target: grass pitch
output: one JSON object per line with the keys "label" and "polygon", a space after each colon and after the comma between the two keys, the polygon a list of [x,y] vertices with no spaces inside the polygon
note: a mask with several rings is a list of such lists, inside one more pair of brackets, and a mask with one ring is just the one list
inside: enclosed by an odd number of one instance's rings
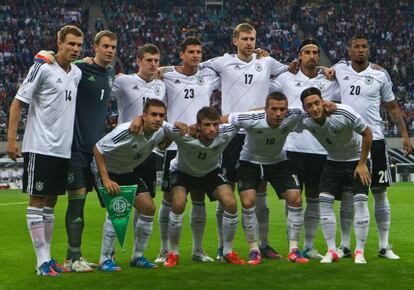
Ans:
{"label": "grass pitch", "polygon": [[[132,248],[132,228],[127,234],[125,251],[121,250],[117,243],[117,262],[124,269],[120,273],[104,273],[97,271],[90,273],[69,273],[56,277],[40,277],[34,274],[35,257],[25,220],[25,212],[28,197],[16,190],[0,191],[0,289],[192,289],[339,289],[414,289],[414,221],[413,217],[414,183],[399,183],[389,189],[389,197],[392,208],[392,220],[390,240],[401,259],[396,261],[385,260],[377,257],[377,240],[372,197],[370,197],[371,225],[366,250],[367,265],[354,265],[352,259],[344,259],[335,264],[323,265],[316,260],[304,265],[290,263],[285,259],[278,261],[264,260],[262,264],[255,266],[241,266],[216,263],[200,263],[191,261],[191,235],[189,221],[190,204],[187,207],[180,247],[180,265],[171,269],[161,268],[154,270],[131,268],[128,264]],[[99,258],[104,210],[100,208],[95,193],[90,193],[87,200],[85,214],[85,227],[82,246],[83,255],[89,260],[97,262]],[[274,192],[269,190],[268,202],[270,210],[270,244],[286,257],[287,253],[286,229],[283,202],[276,199]],[[60,197],[56,209],[56,221],[51,254],[61,262],[66,254],[66,236],[64,224],[64,218],[67,202],[66,197]],[[204,239],[204,247],[207,253],[215,257],[217,245],[217,239],[215,221],[215,203],[206,202],[207,210],[207,224]],[[145,254],[147,258],[154,260],[159,250],[159,234],[157,222],[154,222],[154,231]],[[242,257],[246,258],[248,251],[240,221],[234,248]],[[319,228],[315,245],[323,254],[327,250]],[[155,204],[159,205],[162,194],[158,191]]]}

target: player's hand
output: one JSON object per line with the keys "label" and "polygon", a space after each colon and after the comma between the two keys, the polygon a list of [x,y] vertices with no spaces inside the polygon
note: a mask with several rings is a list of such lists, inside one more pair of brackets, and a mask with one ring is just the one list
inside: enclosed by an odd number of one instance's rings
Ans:
{"label": "player's hand", "polygon": [[53,64],[56,60],[55,59],[55,54],[53,51],[41,50],[35,55],[34,62],[41,63]]}
{"label": "player's hand", "polygon": [[259,48],[257,48],[253,51],[257,54],[256,57],[258,59],[265,57],[269,57],[270,55],[270,54],[267,50]]}
{"label": "player's hand", "polygon": [[371,63],[370,67],[376,70],[383,70],[384,68],[380,65],[373,63]]}
{"label": "player's hand", "polygon": [[156,74],[156,78],[157,78],[161,80],[163,79],[166,69],[166,67],[159,67]]}
{"label": "player's hand", "polygon": [[403,138],[403,144],[404,156],[407,156],[412,153],[412,145],[409,137],[405,137],[407,138]]}
{"label": "player's hand", "polygon": [[102,181],[104,186],[111,195],[114,195],[119,193],[120,191],[120,186],[115,182],[110,179],[107,179]]}
{"label": "player's hand", "polygon": [[336,77],[335,76],[335,70],[333,68],[329,68],[324,66],[317,66],[318,69],[322,69],[325,76],[328,80],[334,81]]}
{"label": "player's hand", "polygon": [[124,74],[120,72],[121,73],[116,74],[115,77],[116,78],[120,76],[124,75]]}
{"label": "player's hand", "polygon": [[180,122],[176,122],[175,121],[174,126],[179,129],[179,134],[180,136],[184,136],[187,132],[188,128],[187,124]]}
{"label": "player's hand", "polygon": [[336,103],[330,101],[324,100],[323,105],[325,111],[327,115],[328,116],[329,116],[335,111],[337,107]]}
{"label": "player's hand", "polygon": [[288,71],[294,74],[298,74],[296,73],[298,72],[300,68],[300,64],[298,60],[297,59],[293,60],[290,64],[289,62],[288,68]]}
{"label": "player's hand", "polygon": [[143,120],[141,116],[136,116],[132,121],[129,128],[130,131],[136,134],[139,134],[141,131],[143,123]]}
{"label": "player's hand", "polygon": [[17,158],[21,156],[18,144],[16,140],[12,141],[9,141],[7,144],[7,153],[9,157],[10,158],[15,161],[16,161]]}
{"label": "player's hand", "polygon": [[81,60],[84,62],[88,64],[93,64],[93,58],[91,57],[85,57]]}
{"label": "player's hand", "polygon": [[371,175],[366,164],[364,164],[358,163],[354,172],[354,178],[356,178],[359,176],[360,179],[363,185],[368,186],[370,185],[371,181]]}
{"label": "player's hand", "polygon": [[195,124],[188,126],[188,135],[193,138],[198,138],[199,130],[197,129],[197,125]]}

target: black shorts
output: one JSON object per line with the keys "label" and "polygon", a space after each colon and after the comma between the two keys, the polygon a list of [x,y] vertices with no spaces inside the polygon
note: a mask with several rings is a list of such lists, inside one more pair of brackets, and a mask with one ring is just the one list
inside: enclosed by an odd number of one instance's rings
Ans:
{"label": "black shorts", "polygon": [[304,184],[306,188],[313,188],[318,189],[320,183],[320,179],[325,161],[328,156],[320,154],[303,153],[297,152],[287,151],[287,156],[291,161],[294,171],[298,176],[301,187],[302,190]]}
{"label": "black shorts", "polygon": [[371,149],[372,171],[372,176],[371,187],[387,187],[392,185],[392,178],[389,161],[388,156],[388,149],[384,139],[380,140],[375,140],[372,142]]}
{"label": "black shorts", "polygon": [[359,177],[354,178],[354,172],[357,165],[359,161],[345,161],[343,162],[327,160],[325,163],[322,174],[319,188],[321,193],[329,193],[335,196],[335,200],[341,200],[342,196],[343,189],[346,187],[352,188],[353,194],[364,194],[368,195],[368,186],[363,185]]}
{"label": "black shorts", "polygon": [[214,194],[217,187],[222,185],[229,184],[229,182],[226,177],[223,173],[221,169],[217,168],[204,176],[200,177],[196,177],[192,176],[180,171],[175,171],[170,173],[171,187],[180,186],[185,187],[187,192],[195,191],[200,192],[206,192],[210,200],[213,201],[217,200]]}
{"label": "black shorts", "polygon": [[237,184],[239,193],[242,191],[250,189],[256,189],[262,180],[268,181],[275,190],[279,198],[282,199],[282,194],[289,189],[300,189],[300,186],[298,178],[294,172],[290,160],[285,160],[275,164],[262,165],[240,160],[239,163]]}
{"label": "black shorts", "polygon": [[158,155],[156,153],[152,152],[150,156],[134,169],[134,173],[135,171],[139,177],[144,181],[152,198],[154,198],[156,193],[156,158],[158,158]]}
{"label": "black shorts", "polygon": [[71,159],[69,160],[69,164],[67,182],[67,190],[74,190],[85,187],[87,192],[92,191],[94,185],[94,179],[93,174],[91,168],[91,163],[93,159],[93,154],[91,153],[80,151],[72,151],[71,155]]}
{"label": "black shorts", "polygon": [[222,157],[222,165],[221,167],[228,180],[233,183],[237,181],[237,165],[240,157],[240,153],[244,144],[245,136],[244,134],[236,134],[227,146],[223,152]]}
{"label": "black shorts", "polygon": [[35,153],[25,152],[27,153],[23,153],[24,161],[23,186],[23,192],[27,193],[34,196],[49,196],[64,195],[66,190],[68,167],[69,159]]}
{"label": "black shorts", "polygon": [[172,158],[173,160],[178,152],[175,150],[167,150],[165,153],[164,157],[163,170],[163,180],[161,189],[165,192],[170,192],[172,187],[170,183],[170,174],[169,169]]}

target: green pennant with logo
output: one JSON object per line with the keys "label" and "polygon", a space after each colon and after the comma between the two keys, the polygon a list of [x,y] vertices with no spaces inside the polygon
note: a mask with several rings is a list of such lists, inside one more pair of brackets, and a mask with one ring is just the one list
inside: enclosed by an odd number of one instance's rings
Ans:
{"label": "green pennant with logo", "polygon": [[131,212],[131,209],[134,202],[137,185],[132,185],[130,186],[120,186],[121,190],[119,194],[112,195],[107,191],[105,187],[98,188],[102,196],[109,216],[112,223],[118,239],[122,248],[124,247],[125,238]]}

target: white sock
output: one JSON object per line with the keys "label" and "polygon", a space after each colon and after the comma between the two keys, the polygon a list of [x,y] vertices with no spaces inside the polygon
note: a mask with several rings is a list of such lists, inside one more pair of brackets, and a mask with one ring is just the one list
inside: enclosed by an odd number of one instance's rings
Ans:
{"label": "white sock", "polygon": [[334,196],[327,193],[320,193],[319,197],[320,203],[319,201],[320,207],[320,221],[323,234],[329,250],[330,249],[336,251],[336,219],[334,211],[334,200],[335,200]]}
{"label": "white sock", "polygon": [[[136,248],[136,230],[138,219],[140,214],[138,210],[136,208],[132,208],[134,209],[133,218],[133,224],[134,237],[134,241],[132,253],[136,253],[135,252],[137,251]],[[134,254],[133,254],[133,258],[134,258]]]}
{"label": "white sock", "polygon": [[319,211],[320,213],[319,204],[319,198],[306,198],[306,207],[304,215],[304,249],[309,249],[313,248],[313,243],[319,224],[320,216]]}
{"label": "white sock", "polygon": [[368,206],[368,196],[364,194],[356,194],[353,198],[354,202],[355,214],[355,218],[354,223],[356,242],[356,246],[355,250],[361,250],[363,253],[369,230],[370,216]]}
{"label": "white sock", "polygon": [[300,232],[303,227],[304,221],[304,216],[302,211],[302,207],[296,207],[288,206],[288,220],[287,222],[289,230],[289,239],[290,251],[294,248],[298,248],[298,242],[300,238]]}
{"label": "white sock", "polygon": [[161,207],[160,205],[159,212],[159,218],[158,218],[160,230],[161,250],[162,251],[168,251],[168,246],[169,248],[168,241],[168,232],[169,216],[171,209],[172,204],[168,201],[162,200]]}
{"label": "white sock", "polygon": [[390,204],[387,195],[386,188],[372,188],[371,190],[373,194],[374,200],[375,201],[374,206],[375,216],[379,241],[379,250],[383,249],[389,245],[389,239],[390,219],[391,215]]}
{"label": "white sock", "polygon": [[31,237],[35,252],[37,260],[37,265],[40,266],[45,262],[50,261],[50,252],[48,252],[45,240],[45,232],[43,214],[43,209],[29,206],[26,212],[26,219],[29,232]]}
{"label": "white sock", "polygon": [[349,190],[343,190],[342,197],[340,205],[340,218],[341,240],[341,245],[351,250],[351,237],[352,227],[354,220],[354,202],[353,198],[354,198],[353,192]]}
{"label": "white sock", "polygon": [[170,243],[170,251],[177,255],[179,255],[179,245],[180,237],[183,225],[183,214],[175,214],[171,211],[170,210],[169,219],[168,236]]}
{"label": "white sock", "polygon": [[53,232],[55,221],[54,208],[48,207],[44,207],[43,210],[44,232],[45,230],[45,244],[46,250],[51,256],[51,243]]}
{"label": "white sock", "polygon": [[261,247],[264,247],[268,245],[269,223],[269,209],[267,203],[267,192],[263,192],[261,193],[257,192],[256,195],[256,214],[258,222],[259,242]]}
{"label": "white sock", "polygon": [[237,228],[238,222],[238,216],[237,211],[235,214],[231,214],[227,212],[224,212],[223,221],[223,228],[222,230],[224,238],[223,245],[223,256],[224,256],[232,252],[232,248],[233,242]]}
{"label": "white sock", "polygon": [[218,248],[222,248],[223,246],[223,218],[224,210],[223,206],[220,201],[217,202],[216,213],[216,222],[218,238]]}
{"label": "white sock", "polygon": [[256,249],[258,249],[258,224],[257,217],[255,213],[255,207],[251,207],[253,208],[245,209],[247,208],[242,208],[242,223],[246,238],[247,242],[249,245],[250,251]]}
{"label": "white sock", "polygon": [[194,254],[198,249],[202,249],[203,236],[205,228],[206,222],[206,212],[205,205],[204,201],[192,201],[192,205],[190,217],[190,223],[192,231],[193,242],[193,246],[192,253]]}
{"label": "white sock", "polygon": [[137,221],[135,228],[134,250],[133,257],[133,258],[142,257],[147,246],[148,242],[153,230],[153,226],[154,216],[149,216],[141,214],[140,214]]}
{"label": "white sock", "polygon": [[103,227],[102,243],[100,261],[99,263],[101,264],[108,259],[111,259],[111,255],[114,249],[116,238],[116,234],[111,221],[107,212],[106,215],[105,221]]}

